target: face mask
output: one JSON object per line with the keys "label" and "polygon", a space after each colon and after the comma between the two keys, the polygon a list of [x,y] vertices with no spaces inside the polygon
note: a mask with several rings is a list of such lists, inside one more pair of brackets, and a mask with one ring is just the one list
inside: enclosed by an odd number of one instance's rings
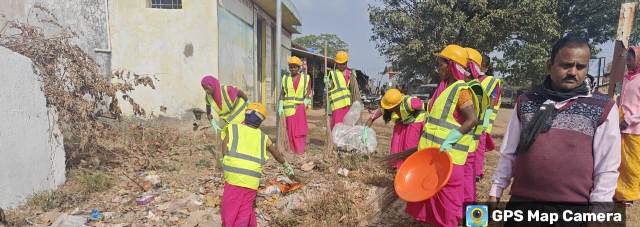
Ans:
{"label": "face mask", "polygon": [[260,126],[263,120],[255,113],[247,113],[246,115],[245,113],[245,118],[244,123],[248,125],[252,126],[256,128]]}

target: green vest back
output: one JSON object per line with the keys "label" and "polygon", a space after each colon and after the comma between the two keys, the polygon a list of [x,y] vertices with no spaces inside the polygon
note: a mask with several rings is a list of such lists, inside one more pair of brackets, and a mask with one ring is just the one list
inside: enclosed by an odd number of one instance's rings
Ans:
{"label": "green vest back", "polygon": [[[411,103],[411,99],[415,97],[405,96],[404,96],[402,100],[402,102],[400,106],[400,120],[402,123],[407,125],[416,122],[424,122],[426,118],[426,113],[424,109],[424,103],[422,109],[416,110],[413,109]],[[417,110],[418,114],[416,115],[414,114]]]}
{"label": "green vest back", "polygon": [[262,166],[268,158],[267,153],[267,143],[268,137],[260,129],[240,124],[230,124],[228,128],[230,136],[227,145],[229,153],[223,157],[223,167],[225,180],[228,184],[257,190],[259,186],[261,177]]}
{"label": "green vest back", "polygon": [[221,86],[222,101],[221,106],[218,106],[210,95],[206,95],[206,101],[214,110],[217,114],[222,119],[227,123],[242,123],[244,120],[244,113],[246,109],[247,103],[243,98],[239,97],[236,98],[235,102],[232,102],[228,93],[228,86]]}

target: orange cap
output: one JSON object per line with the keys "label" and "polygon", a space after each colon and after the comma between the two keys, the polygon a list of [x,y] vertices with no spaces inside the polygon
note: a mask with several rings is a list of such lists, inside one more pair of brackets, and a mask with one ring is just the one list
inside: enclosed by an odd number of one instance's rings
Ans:
{"label": "orange cap", "polygon": [[416,152],[406,159],[398,170],[394,182],[395,191],[400,198],[408,202],[417,202],[427,200],[436,194],[440,189],[446,185],[452,172],[453,165],[452,160],[448,152],[440,152],[438,148],[427,148]]}

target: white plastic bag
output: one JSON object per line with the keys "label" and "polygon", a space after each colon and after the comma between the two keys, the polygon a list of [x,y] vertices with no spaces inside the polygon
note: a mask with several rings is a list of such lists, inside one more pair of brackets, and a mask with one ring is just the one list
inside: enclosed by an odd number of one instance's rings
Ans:
{"label": "white plastic bag", "polygon": [[350,108],[348,112],[345,116],[343,122],[345,125],[352,126],[356,125],[359,120],[364,107],[362,103],[358,101],[355,101],[350,107]]}
{"label": "white plastic bag", "polygon": [[365,126],[359,125],[352,126],[345,124],[339,123],[335,125],[332,133],[333,139],[337,147],[350,151],[354,150],[359,153],[363,153],[367,154],[375,152],[377,145],[376,134],[374,130]]}

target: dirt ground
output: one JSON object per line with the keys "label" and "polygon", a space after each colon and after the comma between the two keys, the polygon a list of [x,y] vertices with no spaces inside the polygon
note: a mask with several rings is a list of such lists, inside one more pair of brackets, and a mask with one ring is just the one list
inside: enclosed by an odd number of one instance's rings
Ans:
{"label": "dirt ground", "polygon": [[[66,183],[56,191],[38,193],[24,205],[6,212],[9,223],[16,226],[29,225],[46,226],[69,217],[88,217],[93,209],[100,211],[103,217],[101,221],[92,221],[88,225],[99,226],[220,226],[219,207],[223,184],[222,172],[218,161],[220,154],[214,135],[207,129],[195,128],[193,122],[206,125],[205,121],[166,119],[143,122],[132,120],[113,123],[123,138],[121,142],[105,141],[104,146],[120,152],[105,152],[96,157],[82,161],[85,167],[69,169]],[[287,152],[287,159],[295,166],[296,174],[303,180],[303,186],[299,189],[286,194],[265,192],[264,188],[282,181],[282,169],[273,158],[264,168],[264,181],[255,205],[259,226],[423,226],[404,214],[404,203],[399,200],[388,206],[380,202],[392,183],[392,174],[379,159],[388,154],[392,125],[386,125],[380,120],[374,124],[378,142],[376,154],[351,154],[338,158],[332,153],[325,152],[325,126],[322,109],[308,112],[310,133],[305,155],[297,156]],[[478,201],[487,201],[491,177],[500,155],[494,151],[487,154],[485,176],[478,185]],[[498,147],[500,146],[511,110],[503,108],[498,115],[493,136]],[[627,211],[627,226],[640,226],[640,207],[636,206]],[[273,139],[276,133],[274,127],[263,127]],[[350,172],[344,175],[340,168],[347,168]],[[385,212],[378,212],[382,206],[386,207]],[[508,201],[508,190],[503,198]],[[361,119],[369,117],[366,112]]]}

